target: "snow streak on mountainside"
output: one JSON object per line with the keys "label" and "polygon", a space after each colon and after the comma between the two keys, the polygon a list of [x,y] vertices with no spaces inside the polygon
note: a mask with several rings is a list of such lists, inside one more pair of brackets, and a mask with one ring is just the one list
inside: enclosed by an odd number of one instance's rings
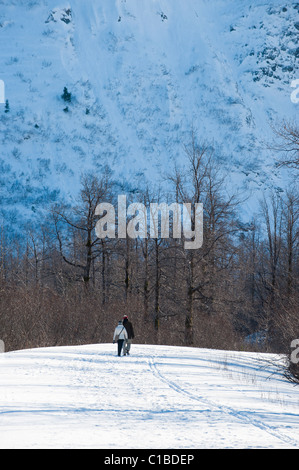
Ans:
{"label": "snow streak on mountainside", "polygon": [[[77,195],[81,173],[89,171],[99,174],[106,163],[115,170],[115,176],[137,187],[144,177],[156,182],[175,160],[183,164],[185,157],[183,146],[189,142],[191,127],[195,129],[199,139],[215,146],[215,155],[231,175],[231,184],[250,191],[255,199],[257,190],[270,186],[283,188],[285,183],[281,172],[276,172],[271,154],[265,144],[273,139],[270,125],[284,119],[294,120],[299,106],[291,101],[291,81],[298,78],[298,55],[299,3],[275,1],[171,0],[0,0],[0,77],[5,83],[5,96],[9,103],[9,112],[4,113],[4,104],[0,105],[0,179],[2,210],[14,217],[11,208],[27,209],[29,214],[57,198],[60,192],[64,195]],[[72,101],[67,105],[61,98],[64,86],[72,93]]]}

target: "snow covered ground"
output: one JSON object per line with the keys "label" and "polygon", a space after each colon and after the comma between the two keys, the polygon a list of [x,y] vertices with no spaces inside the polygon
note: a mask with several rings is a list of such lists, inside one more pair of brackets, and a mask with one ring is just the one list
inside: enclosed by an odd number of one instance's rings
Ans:
{"label": "snow covered ground", "polygon": [[164,346],[132,345],[132,356],[117,358],[115,345],[109,344],[44,348],[11,352],[0,355],[0,448],[93,448],[116,449],[176,449],[227,448],[299,448],[299,389],[285,379],[277,366],[279,359],[275,355]]}

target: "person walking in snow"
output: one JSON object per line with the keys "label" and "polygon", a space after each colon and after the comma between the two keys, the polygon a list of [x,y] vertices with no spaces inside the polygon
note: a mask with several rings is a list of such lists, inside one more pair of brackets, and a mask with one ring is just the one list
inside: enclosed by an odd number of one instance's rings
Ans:
{"label": "person walking in snow", "polygon": [[128,338],[127,330],[126,329],[122,323],[120,320],[116,328],[115,329],[113,339],[113,345],[116,341],[118,345],[118,356],[121,356],[121,352],[123,348],[124,344],[124,340],[125,342]]}
{"label": "person walking in snow", "polygon": [[129,355],[132,342],[132,341],[134,338],[134,331],[132,323],[128,320],[128,316],[126,315],[124,315],[123,320],[123,325],[125,328],[127,332],[128,337],[124,344],[124,355]]}

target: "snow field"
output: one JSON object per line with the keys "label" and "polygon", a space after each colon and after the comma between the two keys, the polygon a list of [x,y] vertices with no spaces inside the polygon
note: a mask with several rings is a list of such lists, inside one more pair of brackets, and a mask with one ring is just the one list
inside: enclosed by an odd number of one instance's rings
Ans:
{"label": "snow field", "polygon": [[111,344],[81,346],[44,348],[11,352],[0,355],[0,448],[78,448],[133,449],[270,448],[296,448],[299,444],[299,416],[298,388],[284,379],[276,356],[262,354],[164,346],[140,345],[133,344],[131,357],[116,357],[116,346]]}

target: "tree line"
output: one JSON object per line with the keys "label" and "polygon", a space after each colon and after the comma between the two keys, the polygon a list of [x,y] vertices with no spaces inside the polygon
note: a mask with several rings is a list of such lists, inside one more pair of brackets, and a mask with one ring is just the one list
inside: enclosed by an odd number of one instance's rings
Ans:
{"label": "tree line", "polygon": [[[173,217],[170,213],[170,236],[151,238],[148,226],[145,238],[98,238],[94,229],[99,218],[95,211],[99,203],[106,202],[116,206],[120,188],[108,167],[99,175],[87,174],[82,175],[80,192],[76,204],[57,203],[48,209],[47,216],[38,228],[28,228],[22,242],[10,239],[5,229],[1,229],[0,250],[0,334],[7,350],[69,344],[79,344],[111,341],[116,322],[126,313],[133,323],[138,343],[181,345],[225,349],[262,350],[272,352],[288,352],[292,340],[298,336],[299,327],[298,264],[298,236],[299,206],[298,187],[290,188],[282,193],[273,193],[261,200],[258,213],[246,224],[240,221],[238,215],[242,201],[239,195],[229,194],[227,179],[218,165],[210,147],[198,144],[194,136],[185,150],[185,164],[183,169],[174,166],[167,176],[165,187],[154,188],[145,185],[142,190],[126,192],[128,202],[141,202],[147,207],[154,202],[203,204],[203,246],[195,251],[184,248],[184,233],[180,239],[173,236]],[[194,217],[191,213],[191,222],[194,226]]]}

